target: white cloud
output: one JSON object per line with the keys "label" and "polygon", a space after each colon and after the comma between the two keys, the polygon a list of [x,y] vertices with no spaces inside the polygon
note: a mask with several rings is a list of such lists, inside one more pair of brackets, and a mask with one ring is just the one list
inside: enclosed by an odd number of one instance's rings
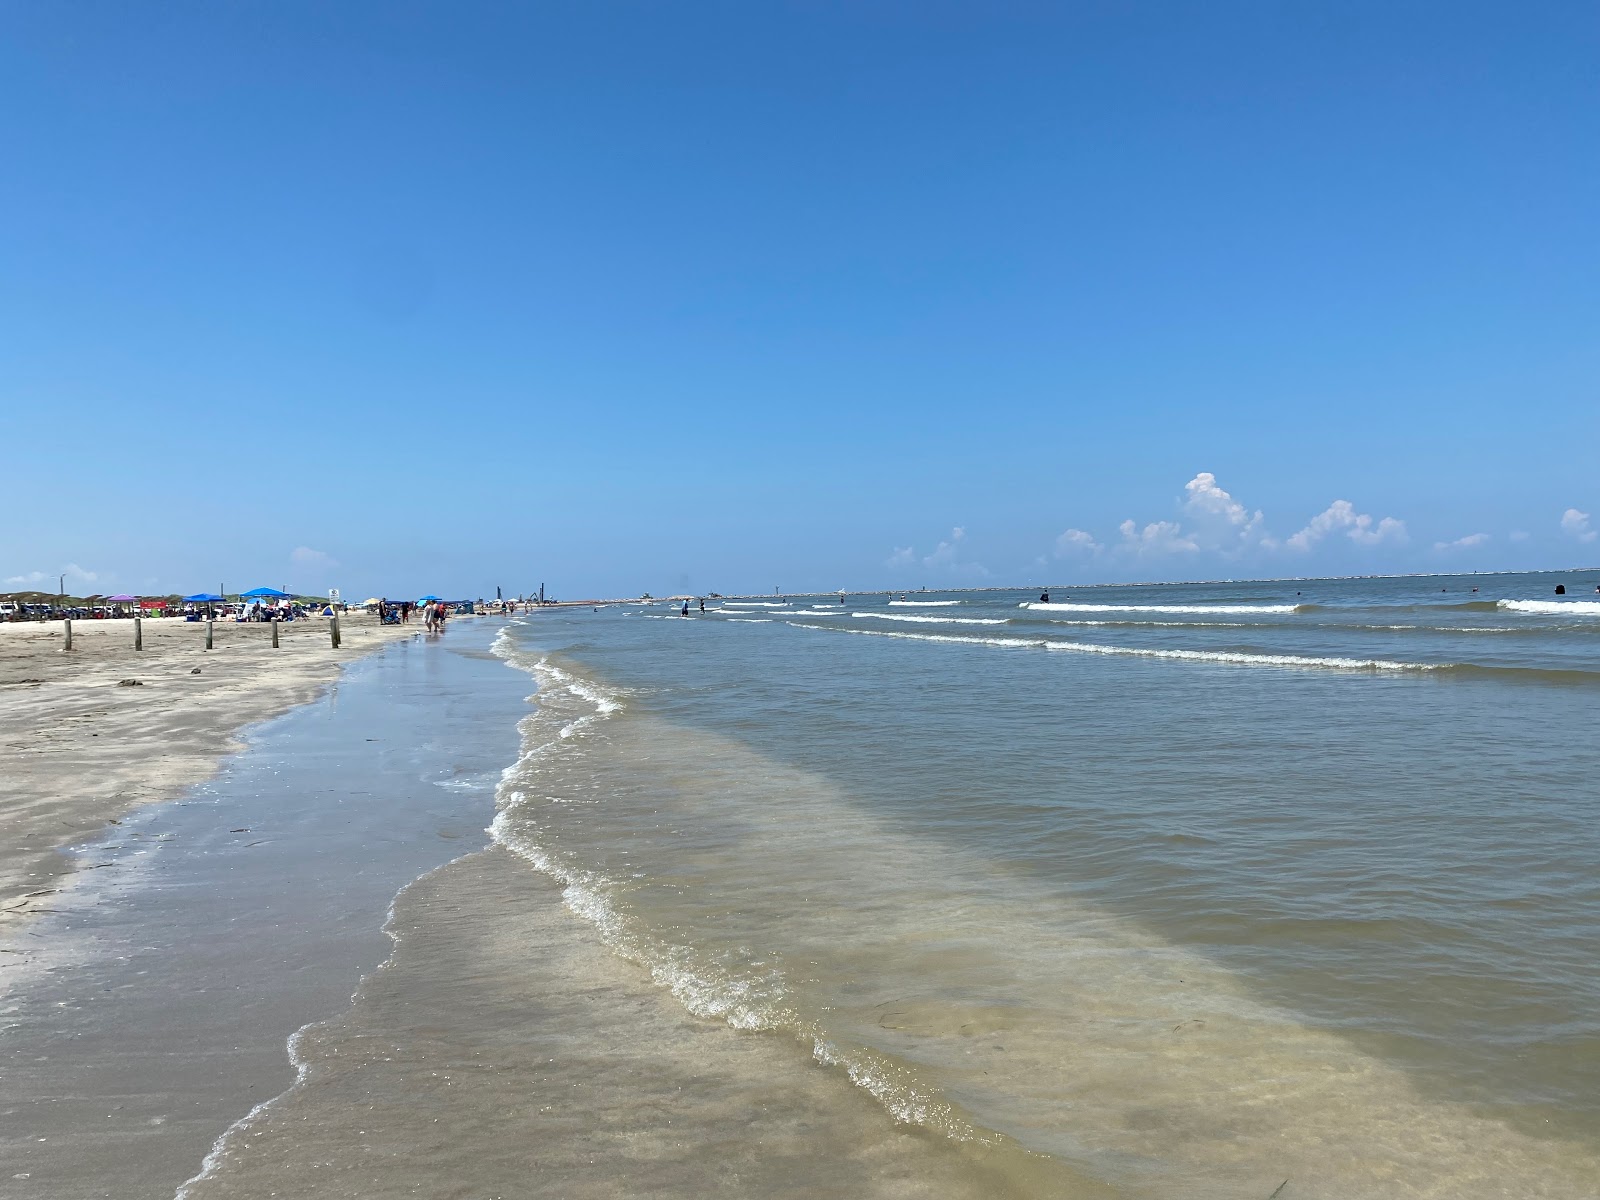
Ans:
{"label": "white cloud", "polygon": [[[1055,557],[1062,558],[1075,554],[1098,554],[1103,548],[1090,533],[1074,528],[1069,528],[1057,537],[1055,544]],[[1044,562],[1042,555],[1039,563]]]}
{"label": "white cloud", "polygon": [[963,561],[960,556],[966,536],[964,527],[958,526],[953,528],[947,538],[940,541],[933,552],[919,559],[913,546],[896,547],[885,561],[887,567],[902,569],[912,567],[920,563],[923,567],[941,571],[945,573],[975,577],[988,577],[990,573],[987,568],[976,562]]}
{"label": "white cloud", "polygon": [[1513,542],[1525,542],[1529,540],[1531,535],[1528,532],[1520,530],[1514,530],[1508,535],[1508,539]]}
{"label": "white cloud", "polygon": [[1142,529],[1131,519],[1127,519],[1118,527],[1123,539],[1119,548],[1141,555],[1196,552],[1200,548],[1194,541],[1185,535],[1178,523],[1165,521],[1148,523]]}
{"label": "white cloud", "polygon": [[933,552],[922,559],[922,566],[933,569],[941,569],[955,573],[981,577],[987,577],[990,573],[986,568],[975,562],[964,562],[959,560],[960,547],[966,536],[964,527],[957,526],[952,529],[948,539],[941,541]]}
{"label": "white cloud", "polygon": [[1600,531],[1591,527],[1591,514],[1570,507],[1563,514],[1560,520],[1560,526],[1563,532],[1585,543],[1593,542],[1600,537]]}
{"label": "white cloud", "polygon": [[1461,537],[1452,541],[1435,542],[1434,549],[1440,551],[1448,551],[1473,548],[1487,543],[1490,539],[1490,535],[1485,533],[1476,533]]}
{"label": "white cloud", "polygon": [[934,552],[923,559],[923,565],[930,567],[943,566],[953,564],[956,558],[957,546],[965,537],[965,531],[963,527],[957,526],[952,529],[949,539],[940,542]]}
{"label": "white cloud", "polygon": [[75,564],[67,564],[60,572],[33,571],[6,578],[5,582],[9,584],[35,584],[50,581],[59,581],[61,576],[74,583],[94,583],[99,577],[96,572],[86,570]]}
{"label": "white cloud", "polygon": [[304,546],[298,546],[289,555],[291,563],[297,566],[315,568],[334,568],[340,566],[339,562],[327,553]]}
{"label": "white cloud", "polygon": [[1306,527],[1286,540],[1288,547],[1300,551],[1306,551],[1329,534],[1343,531],[1351,540],[1363,545],[1376,545],[1388,542],[1403,544],[1409,539],[1404,522],[1389,516],[1375,522],[1372,516],[1356,512],[1353,505],[1347,500],[1336,500],[1325,510],[1313,518]]}
{"label": "white cloud", "polygon": [[1257,544],[1275,548],[1277,542],[1264,532],[1264,514],[1259,510],[1252,512],[1219,485],[1212,472],[1200,472],[1184,486],[1187,494],[1184,509],[1191,526],[1187,533],[1188,538],[1207,549],[1238,550]]}

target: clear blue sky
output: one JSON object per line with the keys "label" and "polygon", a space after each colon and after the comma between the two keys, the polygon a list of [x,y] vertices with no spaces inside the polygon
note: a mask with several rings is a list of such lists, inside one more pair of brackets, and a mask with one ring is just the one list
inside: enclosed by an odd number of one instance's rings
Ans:
{"label": "clear blue sky", "polygon": [[4,3],[0,52],[0,476],[12,512],[0,533],[0,581],[79,572],[69,591],[254,587],[479,594],[547,585],[558,595],[1046,582],[1570,565],[1600,561],[1600,88],[1600,8],[1591,3],[649,3]]}

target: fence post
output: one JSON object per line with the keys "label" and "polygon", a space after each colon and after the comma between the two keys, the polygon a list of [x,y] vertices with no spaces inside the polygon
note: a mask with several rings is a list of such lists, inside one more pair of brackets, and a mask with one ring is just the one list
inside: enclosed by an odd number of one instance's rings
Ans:
{"label": "fence post", "polygon": [[142,651],[142,617],[134,617],[134,647],[135,651]]}
{"label": "fence post", "polygon": [[205,648],[207,651],[213,649],[213,620],[209,619],[206,621]]}
{"label": "fence post", "polygon": [[64,645],[63,650],[70,651],[73,649],[72,640],[72,623],[70,619],[64,619],[65,635]]}
{"label": "fence post", "polygon": [[279,620],[273,619],[271,623],[272,631],[272,648],[279,648]]}
{"label": "fence post", "polygon": [[331,619],[330,631],[332,648],[336,649],[340,648],[341,640],[338,614],[334,613]]}

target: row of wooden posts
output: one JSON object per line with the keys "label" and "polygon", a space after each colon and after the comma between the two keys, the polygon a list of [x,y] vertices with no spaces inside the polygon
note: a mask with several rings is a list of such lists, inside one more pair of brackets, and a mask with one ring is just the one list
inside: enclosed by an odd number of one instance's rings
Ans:
{"label": "row of wooden posts", "polygon": [[[339,616],[336,612],[331,618],[330,625],[331,646],[335,649],[341,648],[341,640]],[[133,621],[134,633],[133,648],[137,651],[142,651],[142,618],[134,617]],[[209,651],[214,648],[214,621],[208,618],[205,622],[205,649]],[[69,651],[73,649],[72,619],[64,619],[65,634],[63,649]],[[270,622],[273,648],[280,648],[279,628],[280,621],[274,620]]]}

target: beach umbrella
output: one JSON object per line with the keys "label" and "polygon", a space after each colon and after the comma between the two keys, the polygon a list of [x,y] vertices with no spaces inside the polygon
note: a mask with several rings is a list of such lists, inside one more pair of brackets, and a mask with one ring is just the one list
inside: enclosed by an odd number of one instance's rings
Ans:
{"label": "beach umbrella", "polygon": [[276,589],[265,587],[260,587],[240,594],[242,599],[288,599],[292,598],[291,594]]}
{"label": "beach umbrella", "polygon": [[442,598],[436,595],[430,594],[418,598],[418,603],[436,602],[442,600]]}

